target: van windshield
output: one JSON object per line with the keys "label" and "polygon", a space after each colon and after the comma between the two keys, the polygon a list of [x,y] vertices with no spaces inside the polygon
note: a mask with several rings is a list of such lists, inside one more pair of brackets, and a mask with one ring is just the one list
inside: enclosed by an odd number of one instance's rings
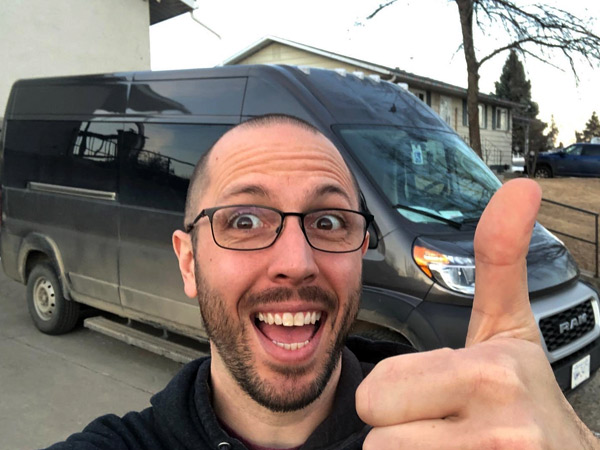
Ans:
{"label": "van windshield", "polygon": [[335,130],[355,157],[360,161],[368,173],[401,215],[416,223],[445,223],[457,227],[466,222],[477,221],[494,192],[500,187],[501,183],[476,154],[455,134],[445,131],[383,126],[338,126]]}

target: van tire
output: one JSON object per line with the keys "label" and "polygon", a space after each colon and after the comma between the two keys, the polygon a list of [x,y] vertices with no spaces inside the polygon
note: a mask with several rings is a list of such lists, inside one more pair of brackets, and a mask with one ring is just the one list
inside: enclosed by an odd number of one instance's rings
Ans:
{"label": "van tire", "polygon": [[35,265],[28,277],[27,284],[27,300],[29,313],[35,325],[41,332],[52,335],[57,335],[66,333],[72,330],[78,321],[79,315],[79,304],[73,301],[66,300],[63,294],[61,286],[54,270],[49,264],[45,263]]}

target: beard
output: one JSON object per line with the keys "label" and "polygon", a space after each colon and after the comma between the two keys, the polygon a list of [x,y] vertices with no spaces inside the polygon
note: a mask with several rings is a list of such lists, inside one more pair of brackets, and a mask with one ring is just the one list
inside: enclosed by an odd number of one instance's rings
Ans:
{"label": "beard", "polygon": [[[336,331],[334,321],[330,322],[333,338],[327,345],[325,362],[316,367],[309,366],[297,367],[269,364],[269,368],[285,380],[283,383],[261,377],[258,372],[254,355],[249,345],[253,325],[243,321],[238,321],[227,312],[224,300],[220,294],[212,289],[201,275],[196,263],[195,272],[201,314],[208,337],[217,350],[227,369],[237,383],[254,401],[273,412],[288,412],[300,410],[315,401],[323,392],[340,360],[341,352],[352,325],[357,315],[361,290],[359,279],[356,288],[350,291],[346,309],[338,312],[342,316]],[[252,294],[247,293],[239,300],[244,304],[263,304],[282,302],[295,296],[305,300],[321,303],[327,311],[334,311],[339,302],[334,294],[315,286],[296,288],[274,288]],[[311,372],[315,372],[309,383],[300,383],[300,379]],[[282,385],[290,387],[282,390]]]}

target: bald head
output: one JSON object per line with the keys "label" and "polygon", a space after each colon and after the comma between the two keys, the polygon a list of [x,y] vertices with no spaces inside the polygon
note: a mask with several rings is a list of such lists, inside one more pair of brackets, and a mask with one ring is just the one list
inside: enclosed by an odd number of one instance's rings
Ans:
{"label": "bald head", "polygon": [[[257,164],[251,165],[252,170],[260,171],[261,165],[270,165],[272,158],[281,158],[285,153],[278,153],[276,148],[269,147],[269,142],[277,146],[268,133],[275,134],[281,127],[293,129],[295,134],[305,134],[316,144],[305,148],[298,148],[298,153],[316,153],[320,152],[327,156],[326,164],[340,165],[340,169],[351,181],[353,198],[357,199],[359,195],[358,184],[336,148],[316,127],[301,119],[287,115],[273,114],[253,118],[232,128],[219,139],[208,152],[203,155],[197,164],[191,178],[186,201],[184,226],[190,225],[200,211],[203,196],[214,181],[220,185],[232,181],[233,177],[244,173],[244,164],[246,157],[253,157]],[[233,176],[229,178],[222,176],[231,167]],[[217,167],[221,175],[218,180],[214,180]],[[273,156],[268,152],[273,149]],[[288,169],[293,170],[293,163]],[[263,149],[262,140],[266,145]],[[315,165],[315,171],[320,169]],[[286,175],[280,170],[282,176]],[[262,150],[257,152],[258,147]],[[256,160],[261,157],[262,161]]]}

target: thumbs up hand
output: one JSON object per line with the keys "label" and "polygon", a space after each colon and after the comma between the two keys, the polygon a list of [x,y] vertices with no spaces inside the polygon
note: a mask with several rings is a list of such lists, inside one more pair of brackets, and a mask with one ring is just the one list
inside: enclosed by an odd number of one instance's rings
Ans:
{"label": "thumbs up hand", "polygon": [[465,348],[457,350],[444,349],[389,358],[380,362],[358,388],[356,395],[356,407],[361,419],[374,427],[368,435],[363,448],[367,450],[398,449],[495,449],[536,448],[577,449],[600,448],[600,443],[578,418],[560,390],[540,343],[539,331],[529,304],[527,281],[526,256],[542,193],[537,184],[528,180],[520,179],[508,182],[494,195],[481,218],[475,236],[476,282],[474,303]]}

